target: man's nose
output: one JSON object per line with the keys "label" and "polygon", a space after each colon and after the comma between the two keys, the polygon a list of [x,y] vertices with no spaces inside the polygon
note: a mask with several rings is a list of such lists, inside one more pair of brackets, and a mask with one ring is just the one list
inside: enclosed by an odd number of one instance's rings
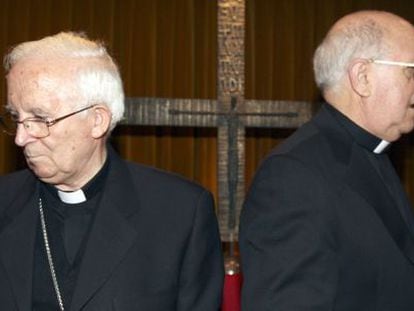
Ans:
{"label": "man's nose", "polygon": [[23,147],[28,143],[37,139],[30,135],[24,125],[19,123],[20,124],[17,124],[15,139],[15,144],[20,147]]}

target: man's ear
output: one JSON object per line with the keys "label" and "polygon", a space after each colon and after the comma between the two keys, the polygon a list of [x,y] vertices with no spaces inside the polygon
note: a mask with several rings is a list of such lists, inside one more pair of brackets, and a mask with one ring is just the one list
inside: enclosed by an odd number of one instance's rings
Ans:
{"label": "man's ear", "polygon": [[96,139],[102,138],[109,131],[112,115],[108,107],[104,105],[96,105],[93,109],[93,114],[94,112],[93,119],[92,137]]}
{"label": "man's ear", "polygon": [[367,97],[371,95],[371,90],[372,86],[369,68],[369,62],[365,59],[355,59],[349,66],[347,72],[350,83],[353,90],[357,94],[362,97]]}

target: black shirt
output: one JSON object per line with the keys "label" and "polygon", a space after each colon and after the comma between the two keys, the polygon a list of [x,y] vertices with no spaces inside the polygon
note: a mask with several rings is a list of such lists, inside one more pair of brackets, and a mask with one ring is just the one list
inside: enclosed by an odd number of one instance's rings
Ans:
{"label": "black shirt", "polygon": [[[41,184],[40,191],[48,236],[53,262],[63,302],[65,309],[69,309],[81,263],[85,250],[90,230],[93,224],[93,219],[99,206],[102,190],[106,181],[106,177],[109,170],[109,160],[108,158],[103,167],[93,179],[86,185],[82,189],[87,201],[74,204],[68,204],[61,201],[58,194],[58,190],[52,186],[44,183]],[[40,220],[39,218],[34,254],[32,310],[37,311],[54,311],[59,310],[58,302],[54,288],[44,242]]]}

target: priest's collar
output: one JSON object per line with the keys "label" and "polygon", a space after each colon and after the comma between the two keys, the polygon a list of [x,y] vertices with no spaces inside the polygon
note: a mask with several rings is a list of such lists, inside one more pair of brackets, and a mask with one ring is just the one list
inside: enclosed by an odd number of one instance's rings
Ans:
{"label": "priest's collar", "polygon": [[53,196],[57,198],[64,203],[69,204],[79,204],[85,202],[93,197],[102,190],[109,170],[110,163],[109,154],[103,166],[97,174],[85,185],[80,189],[73,191],[64,191],[60,190],[49,184],[44,184],[49,191]]}
{"label": "priest's collar", "polygon": [[390,142],[381,139],[375,136],[359,126],[339,111],[329,104],[324,104],[327,109],[334,117],[346,130],[354,139],[356,142],[364,148],[376,154],[380,154],[386,151],[390,145]]}
{"label": "priest's collar", "polygon": [[78,204],[87,201],[85,193],[82,189],[80,189],[78,190],[69,192],[65,191],[57,190],[57,194],[60,199],[63,203],[70,204]]}

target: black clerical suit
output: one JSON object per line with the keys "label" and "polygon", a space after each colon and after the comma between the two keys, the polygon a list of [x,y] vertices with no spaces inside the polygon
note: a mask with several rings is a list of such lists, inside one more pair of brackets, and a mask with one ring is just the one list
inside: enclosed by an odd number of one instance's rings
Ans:
{"label": "black clerical suit", "polygon": [[240,230],[240,245],[244,283],[242,293],[242,311],[297,311],[302,310],[311,311],[398,311],[414,309],[414,261],[413,218],[410,205],[386,153],[375,151],[382,141],[366,132],[330,106],[324,104],[318,114],[277,148],[264,160],[255,177],[246,199],[242,212]]}
{"label": "black clerical suit", "polygon": [[[178,177],[150,168],[121,160],[113,151],[109,150],[110,166],[90,227],[83,251],[81,244],[76,247],[81,249],[82,257],[77,273],[69,310],[100,311],[113,310],[177,311],[218,310],[220,303],[223,278],[222,260],[217,222],[214,213],[211,194],[197,185]],[[33,295],[42,298],[42,294],[33,289],[33,282],[39,282],[39,278],[34,277],[35,247],[38,243],[39,217],[38,201],[42,188],[36,177],[27,170],[0,177],[0,310],[12,310],[27,311],[32,310]]]}

